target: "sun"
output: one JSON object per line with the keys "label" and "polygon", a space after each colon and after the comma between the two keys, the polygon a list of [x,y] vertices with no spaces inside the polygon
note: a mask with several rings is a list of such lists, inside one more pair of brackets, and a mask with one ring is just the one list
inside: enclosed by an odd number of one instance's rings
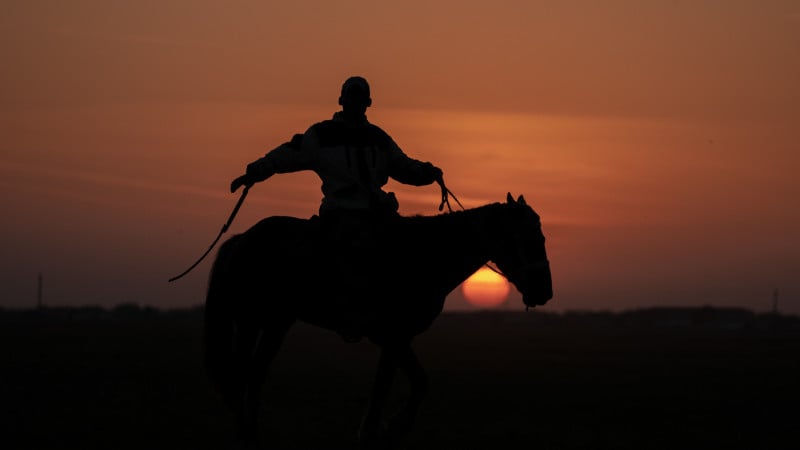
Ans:
{"label": "sun", "polygon": [[462,285],[462,292],[465,298],[470,304],[480,307],[488,308],[497,306],[505,302],[510,291],[510,284],[505,278],[486,267],[482,267],[467,279]]}

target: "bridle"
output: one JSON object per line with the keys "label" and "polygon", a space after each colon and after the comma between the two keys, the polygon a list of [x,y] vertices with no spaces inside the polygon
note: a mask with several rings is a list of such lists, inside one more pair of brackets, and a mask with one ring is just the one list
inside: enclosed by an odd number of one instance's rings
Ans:
{"label": "bridle", "polygon": [[497,273],[503,276],[513,283],[520,278],[520,274],[524,274],[528,272],[541,270],[549,268],[549,260],[545,258],[537,261],[526,263],[510,271],[504,272],[499,269],[493,267],[487,263],[485,265]]}
{"label": "bridle", "polygon": [[[531,272],[544,270],[549,268],[549,260],[545,257],[537,260],[531,261],[526,256],[519,245],[514,245],[514,247],[517,251],[518,261],[522,261],[520,265],[511,269],[504,271],[499,268],[499,266],[495,268],[487,262],[484,265],[496,273],[504,277],[516,286],[521,286],[517,283],[524,275]],[[526,312],[530,306],[526,304]]]}

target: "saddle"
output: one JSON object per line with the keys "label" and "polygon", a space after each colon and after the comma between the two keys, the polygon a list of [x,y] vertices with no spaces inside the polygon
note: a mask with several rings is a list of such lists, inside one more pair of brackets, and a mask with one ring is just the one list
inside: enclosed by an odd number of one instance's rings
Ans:
{"label": "saddle", "polygon": [[395,221],[398,215],[390,216],[368,212],[349,212],[333,212],[321,217],[316,215],[309,218],[309,231],[312,235],[311,241],[315,244],[315,248],[324,252],[343,253],[352,256],[351,260],[359,260],[367,257],[369,263],[381,258],[381,250],[391,243]]}

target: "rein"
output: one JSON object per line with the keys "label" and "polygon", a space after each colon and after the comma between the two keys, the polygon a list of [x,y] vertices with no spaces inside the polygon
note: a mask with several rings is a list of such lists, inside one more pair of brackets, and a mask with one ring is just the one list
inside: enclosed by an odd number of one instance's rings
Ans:
{"label": "rein", "polygon": [[239,199],[225,224],[223,225],[221,230],[209,247],[198,260],[182,273],[169,279],[168,282],[174,281],[184,276],[196,267],[210,252],[219,240],[223,234],[227,231],[243,203],[252,184],[246,184]]}
{"label": "rein", "polygon": [[[181,278],[187,274],[197,266],[210,252],[225,232],[227,231],[243,203],[252,184],[246,184],[239,199],[229,217],[227,221],[222,227],[219,233],[206,251],[190,267],[180,274],[169,279],[168,282],[171,282]],[[465,209],[456,196],[447,188],[442,180],[437,180],[441,188],[441,202],[438,209],[442,211],[445,204],[447,205],[449,211],[453,213],[449,200],[451,196],[462,209]]]}
{"label": "rein", "polygon": [[437,180],[437,182],[441,188],[441,202],[438,208],[439,211],[442,211],[445,204],[447,205],[448,211],[452,213],[453,210],[450,204],[448,196],[452,197],[463,211],[465,209],[458,199],[445,185],[443,180]]}
{"label": "rein", "polygon": [[[225,224],[222,227],[220,231],[207,250],[187,269],[183,272],[169,279],[168,282],[171,282],[181,278],[187,274],[197,266],[210,252],[222,236],[229,228],[242,205],[252,185],[245,185],[241,195]],[[454,212],[449,201],[449,197],[453,198],[461,209],[466,210],[454,193],[446,187],[443,180],[436,180],[441,189],[441,202],[438,208],[441,212],[446,204],[449,212]],[[487,262],[484,265],[499,275],[507,279],[511,280],[511,278],[500,270],[494,267]]]}

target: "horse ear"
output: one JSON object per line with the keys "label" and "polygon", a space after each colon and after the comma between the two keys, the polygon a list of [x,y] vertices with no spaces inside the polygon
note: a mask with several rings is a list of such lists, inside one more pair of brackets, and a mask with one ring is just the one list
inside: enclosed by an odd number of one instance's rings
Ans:
{"label": "horse ear", "polygon": [[521,205],[527,205],[527,204],[523,196],[521,194],[516,201]]}
{"label": "horse ear", "polygon": [[512,204],[516,202],[515,201],[509,191],[507,194],[507,203],[508,203]]}

